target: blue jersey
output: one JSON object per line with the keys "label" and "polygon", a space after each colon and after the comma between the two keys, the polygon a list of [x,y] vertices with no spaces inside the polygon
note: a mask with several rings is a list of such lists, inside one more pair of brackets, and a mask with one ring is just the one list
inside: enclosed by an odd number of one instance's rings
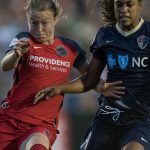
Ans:
{"label": "blue jersey", "polygon": [[[150,115],[150,23],[145,21],[139,29],[135,32],[127,36],[123,36],[123,35],[119,33],[115,26],[109,27],[104,27],[99,30],[93,43],[91,47],[91,51],[93,52],[93,56],[97,59],[102,59],[106,60],[108,68],[108,75],[107,82],[122,81],[123,81],[125,88],[126,86],[125,95],[122,96],[121,101],[127,106],[138,111],[138,112]],[[107,100],[114,105],[118,105],[117,101],[111,100],[114,98],[106,98],[106,100]]]}

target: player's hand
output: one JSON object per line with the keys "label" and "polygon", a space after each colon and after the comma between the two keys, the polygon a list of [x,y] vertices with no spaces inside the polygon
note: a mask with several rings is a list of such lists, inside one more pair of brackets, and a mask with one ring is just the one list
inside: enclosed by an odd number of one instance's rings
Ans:
{"label": "player's hand", "polygon": [[55,96],[56,95],[60,95],[61,93],[61,92],[60,88],[55,86],[56,87],[49,87],[39,91],[35,96],[33,103],[33,104],[37,104],[38,102],[42,100],[46,100]]}
{"label": "player's hand", "polygon": [[25,38],[21,38],[21,39],[17,41],[17,43],[13,46],[13,50],[14,50],[16,55],[19,57],[23,56],[29,49],[30,46],[29,39]]}
{"label": "player's hand", "polygon": [[121,81],[116,81],[118,82],[107,83],[105,82],[102,86],[101,93],[106,97],[110,97],[119,98],[117,99],[121,98],[122,95],[125,94],[125,87],[123,86],[123,82]]}

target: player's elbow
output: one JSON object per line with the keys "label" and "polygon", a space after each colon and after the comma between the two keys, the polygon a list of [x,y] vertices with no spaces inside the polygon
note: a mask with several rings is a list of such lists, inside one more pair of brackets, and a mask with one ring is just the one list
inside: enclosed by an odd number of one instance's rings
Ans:
{"label": "player's elbow", "polygon": [[1,62],[1,69],[2,71],[6,71],[6,68],[4,67],[3,60]]}
{"label": "player's elbow", "polygon": [[2,60],[1,65],[1,70],[4,72],[12,70],[14,68],[15,68],[15,66],[13,67],[9,67],[12,65],[8,65],[4,60]]}
{"label": "player's elbow", "polygon": [[84,91],[88,91],[92,89],[94,89],[97,84],[99,80],[100,79],[93,79],[95,80],[90,79],[86,79],[84,80],[85,79],[82,80],[84,87]]}
{"label": "player's elbow", "polygon": [[4,67],[6,66],[1,63],[1,69],[3,72],[8,71],[8,68],[6,67]]}

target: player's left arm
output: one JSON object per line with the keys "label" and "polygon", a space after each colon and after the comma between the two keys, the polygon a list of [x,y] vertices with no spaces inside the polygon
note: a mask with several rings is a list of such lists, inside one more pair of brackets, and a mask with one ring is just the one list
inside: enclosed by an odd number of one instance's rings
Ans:
{"label": "player's left arm", "polygon": [[[105,71],[106,69],[105,70],[106,66],[103,71],[104,72],[106,73],[102,73],[102,75],[97,85],[94,89],[95,91],[100,93],[107,97],[108,97],[120,98],[125,92],[124,93],[125,87],[123,86],[123,82],[122,81],[110,82],[112,83],[106,82],[107,75],[107,71]],[[86,63],[81,64],[77,69],[83,76],[86,73],[88,65],[87,61],[84,62]]]}
{"label": "player's left arm", "polygon": [[123,83],[122,81],[110,82],[106,82],[102,79],[100,79],[100,80],[96,87],[95,86],[95,91],[100,93],[104,95],[106,97],[122,98],[120,97],[125,94],[125,86],[124,88]]}

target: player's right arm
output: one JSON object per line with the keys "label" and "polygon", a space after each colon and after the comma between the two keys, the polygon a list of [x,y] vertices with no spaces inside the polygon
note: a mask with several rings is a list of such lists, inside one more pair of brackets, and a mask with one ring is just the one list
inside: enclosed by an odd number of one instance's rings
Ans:
{"label": "player's right arm", "polygon": [[19,61],[24,54],[28,51],[30,43],[29,45],[29,42],[27,38],[21,38],[23,39],[19,39],[14,45],[10,47],[9,52],[7,52],[5,57],[3,59],[1,63],[1,67],[3,71],[8,71],[13,69],[17,67]]}
{"label": "player's right arm", "polygon": [[73,81],[60,85],[53,87],[49,87],[38,92],[36,95],[33,103],[36,104],[41,100],[49,99],[49,98],[54,96],[57,95],[65,93],[80,93],[88,91],[94,88],[97,84],[99,80],[99,77],[103,70],[105,65],[105,61],[101,61],[100,59],[93,58],[89,65],[87,69],[87,73],[85,75],[80,77],[81,78],[76,79]]}

